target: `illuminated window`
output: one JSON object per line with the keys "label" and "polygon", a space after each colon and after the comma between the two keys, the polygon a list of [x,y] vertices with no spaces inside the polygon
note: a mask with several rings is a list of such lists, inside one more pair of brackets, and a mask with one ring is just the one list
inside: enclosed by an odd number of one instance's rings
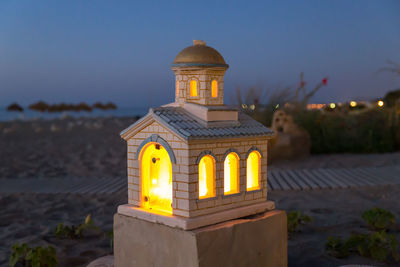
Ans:
{"label": "illuminated window", "polygon": [[176,83],[176,96],[179,97],[179,80],[177,80]]}
{"label": "illuminated window", "polygon": [[190,96],[192,97],[196,97],[198,95],[197,88],[197,81],[195,80],[191,80],[190,83]]}
{"label": "illuminated window", "polygon": [[218,95],[218,84],[216,80],[213,80],[211,86],[211,93],[212,97],[217,97]]}
{"label": "illuminated window", "polygon": [[214,184],[215,178],[215,162],[213,157],[209,155],[204,155],[201,159],[199,163],[199,198],[201,199],[205,198],[214,197],[215,195],[215,188]]}
{"label": "illuminated window", "polygon": [[166,149],[158,143],[151,143],[142,150],[140,161],[142,190],[142,206],[149,209],[166,212],[172,214],[172,209],[171,205],[172,201],[172,166],[170,158]]}
{"label": "illuminated window", "polygon": [[236,153],[232,152],[226,156],[224,163],[224,193],[225,195],[238,193],[239,191],[239,158]]}
{"label": "illuminated window", "polygon": [[246,185],[247,191],[250,191],[260,189],[259,179],[260,177],[260,161],[261,157],[258,151],[252,151],[249,155],[247,159],[247,181]]}

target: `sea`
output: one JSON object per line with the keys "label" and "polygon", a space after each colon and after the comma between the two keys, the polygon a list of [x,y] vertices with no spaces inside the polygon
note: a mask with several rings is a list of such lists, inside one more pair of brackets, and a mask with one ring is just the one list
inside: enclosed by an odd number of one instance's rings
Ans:
{"label": "sea", "polygon": [[104,110],[94,109],[90,112],[84,111],[76,112],[72,111],[56,112],[40,112],[31,110],[24,106],[24,112],[8,111],[6,107],[0,107],[0,121],[25,120],[30,120],[43,119],[47,120],[54,119],[59,119],[67,117],[72,117],[76,118],[85,117],[91,118],[100,117],[133,117],[137,116],[141,117],[148,113],[150,107],[122,107],[115,110]]}

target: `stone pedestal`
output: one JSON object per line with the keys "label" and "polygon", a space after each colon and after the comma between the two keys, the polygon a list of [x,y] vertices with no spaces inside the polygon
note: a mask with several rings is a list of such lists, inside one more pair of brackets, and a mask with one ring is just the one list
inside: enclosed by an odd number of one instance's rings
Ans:
{"label": "stone pedestal", "polygon": [[114,254],[116,267],[135,266],[182,266],[186,267],[197,266],[271,266],[275,267],[287,266],[287,224],[285,212],[276,210],[224,222],[188,231],[115,213],[114,220]]}

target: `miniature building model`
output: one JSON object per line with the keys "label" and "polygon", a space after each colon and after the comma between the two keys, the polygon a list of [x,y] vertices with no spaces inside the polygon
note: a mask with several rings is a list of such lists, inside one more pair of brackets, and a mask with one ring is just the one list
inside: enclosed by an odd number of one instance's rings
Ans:
{"label": "miniature building model", "polygon": [[128,143],[128,204],[119,206],[117,213],[188,230],[274,209],[274,203],[267,200],[267,143],[272,134],[272,131],[236,109],[224,105],[223,79],[228,66],[219,52],[208,46],[202,41],[194,41],[194,45],[183,49],[176,57],[172,65],[176,79],[175,102],[150,110],[148,114],[125,130],[120,134]]}

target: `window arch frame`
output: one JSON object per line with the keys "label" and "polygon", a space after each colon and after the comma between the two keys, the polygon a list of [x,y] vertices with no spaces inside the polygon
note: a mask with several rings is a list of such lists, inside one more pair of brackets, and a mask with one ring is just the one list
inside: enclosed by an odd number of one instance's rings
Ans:
{"label": "window arch frame", "polygon": [[[224,155],[223,165],[224,167],[223,185],[224,193],[223,195],[226,196],[236,195],[241,193],[240,184],[240,161],[241,163],[240,153],[235,149],[231,148],[226,151]],[[232,190],[226,192],[225,190],[226,180],[226,168],[225,163],[229,155],[232,155],[230,154],[234,155],[237,161],[237,165],[236,176],[237,190],[232,192]]]}
{"label": "window arch frame", "polygon": [[[246,155],[246,192],[253,192],[257,191],[262,190],[261,183],[262,179],[261,174],[261,167],[262,163],[261,163],[263,156],[261,150],[256,147],[251,147],[248,151]],[[249,156],[253,153],[257,153],[258,155],[258,177],[257,182],[258,180],[258,186],[249,188],[248,186],[249,174],[249,162],[248,164]]]}
{"label": "window arch frame", "polygon": [[[202,151],[197,158],[196,163],[198,167],[198,187],[197,185],[198,193],[198,200],[208,200],[213,199],[217,197],[216,182],[216,167],[217,159],[215,155],[210,151]],[[208,157],[212,159],[213,167],[212,173],[212,177],[210,179],[206,179],[206,183],[211,181],[212,185],[212,194],[210,195],[200,196],[200,164],[202,160],[204,157]]]}

